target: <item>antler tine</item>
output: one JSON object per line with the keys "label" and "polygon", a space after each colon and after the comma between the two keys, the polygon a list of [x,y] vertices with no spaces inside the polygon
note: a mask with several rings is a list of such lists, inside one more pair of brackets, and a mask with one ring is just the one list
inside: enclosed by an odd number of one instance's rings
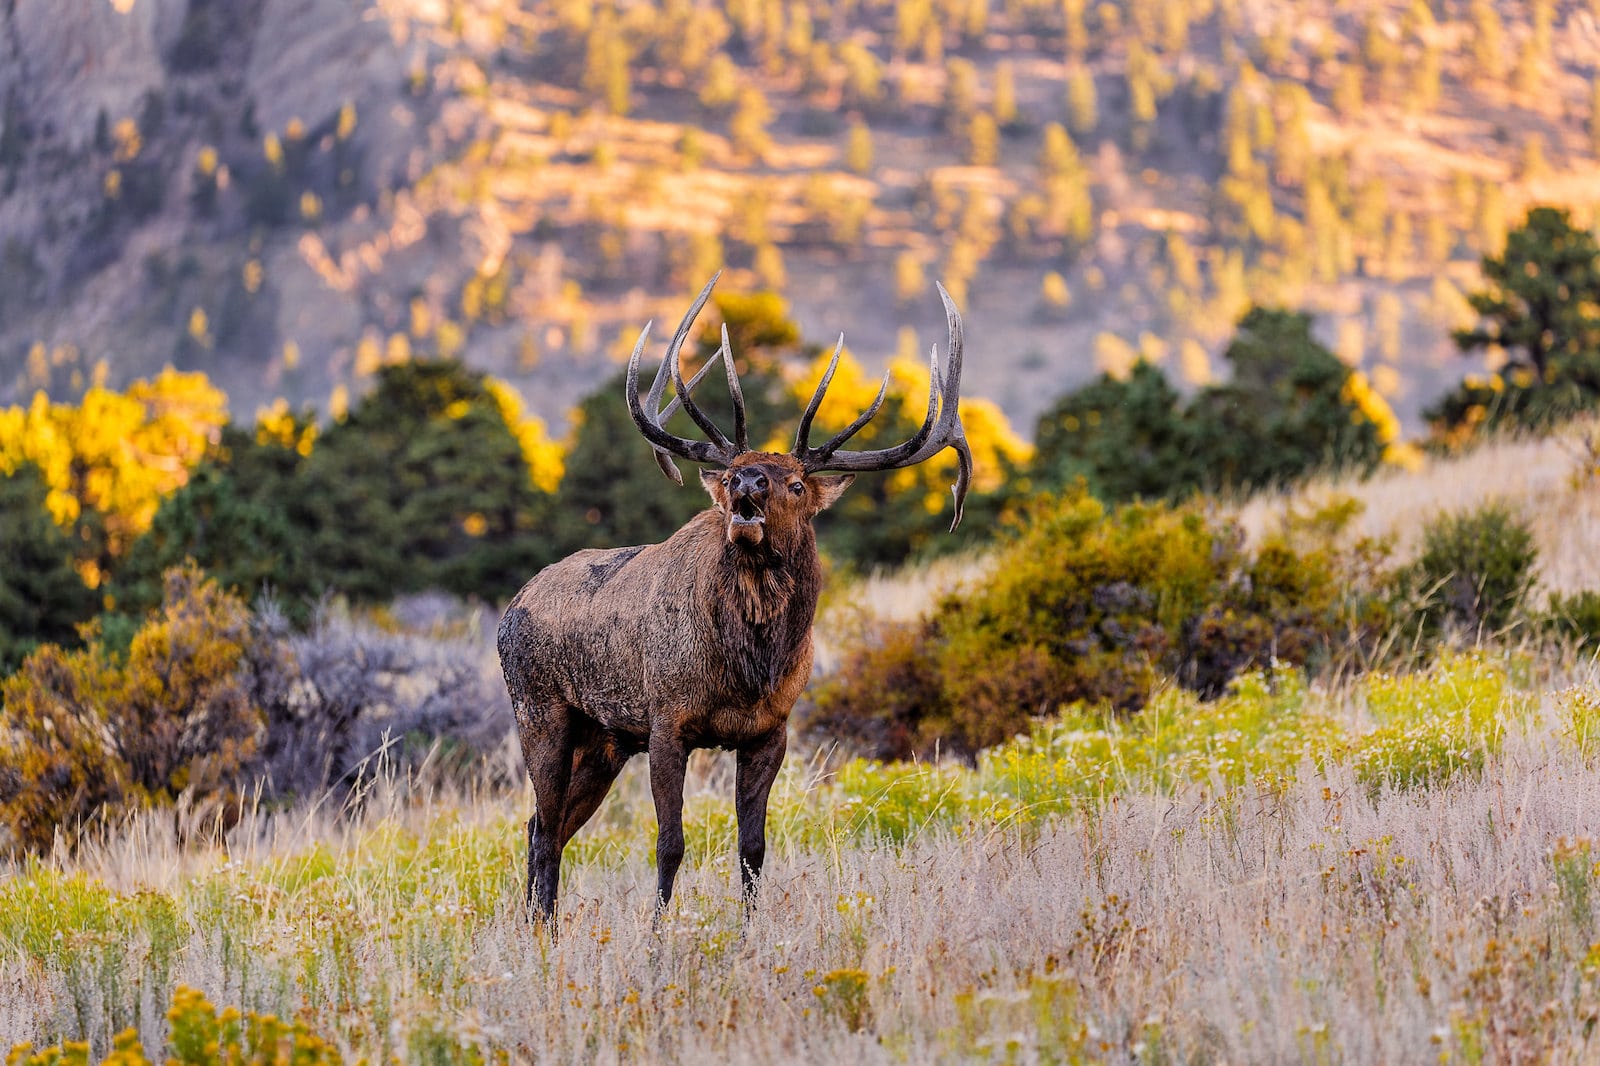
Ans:
{"label": "antler tine", "polygon": [[841,333],[829,363],[800,420],[793,452],[797,457],[806,454],[809,450],[809,433],[813,420],[819,409],[840,360],[844,344],[844,334]]}
{"label": "antler tine", "polygon": [[826,470],[860,472],[896,469],[922,462],[946,448],[955,449],[958,457],[958,471],[954,486],[955,510],[951,531],[961,522],[972,473],[972,455],[959,415],[960,381],[964,356],[964,330],[958,310],[942,284],[936,286],[946,311],[949,337],[947,366],[941,375],[935,347],[931,355],[929,411],[923,425],[911,439],[893,448],[861,452],[839,451],[825,453],[825,449],[806,449],[800,456],[809,474]]}
{"label": "antler tine", "polygon": [[748,450],[747,418],[743,394],[730,344],[727,326],[724,322],[721,328],[721,344],[720,355],[726,374],[730,396],[733,405],[734,425],[734,444],[738,452],[742,453]]}
{"label": "antler tine", "polygon": [[[670,461],[662,463],[659,452],[664,451],[699,463],[728,463],[732,457],[730,446],[681,438],[667,432],[651,414],[647,413],[640,400],[638,383],[640,358],[652,324],[647,323],[640,335],[629,361],[625,381],[625,396],[630,414],[636,426],[649,442],[658,449],[658,464],[666,475],[681,484],[681,475]],[[688,386],[681,386],[680,399],[686,395]]]}
{"label": "antler tine", "polygon": [[[930,381],[928,409],[923,422],[911,438],[897,446],[869,451],[838,453],[838,449],[870,421],[882,407],[891,373],[887,372],[873,403],[844,430],[819,448],[809,449],[801,458],[807,469],[887,470],[909,465],[910,459],[923,447],[934,427],[941,395],[936,347],[930,353]],[[843,455],[839,461],[833,461],[836,454]]]}
{"label": "antler tine", "polygon": [[693,401],[682,375],[679,356],[683,345],[698,314],[709,297],[722,271],[718,271],[705,286],[684,317],[670,344],[664,361],[683,409],[716,446],[724,450],[731,449],[732,444],[714,423]]}
{"label": "antler tine", "polygon": [[891,372],[886,370],[883,380],[872,402],[849,426],[814,451],[817,455],[824,458],[832,454],[871,421],[883,404],[891,378]]}
{"label": "antler tine", "polygon": [[[669,452],[652,443],[652,449],[658,466],[667,477],[680,485],[683,483],[681,473],[673,462]],[[678,398],[674,396],[658,413],[654,419],[657,425],[664,427],[666,422],[681,406]],[[714,358],[701,367],[688,382],[688,390],[692,391],[719,361]],[[660,391],[653,386],[650,395],[646,401],[646,410],[654,409],[660,403]],[[657,380],[664,383],[665,375],[664,368],[658,372]]]}

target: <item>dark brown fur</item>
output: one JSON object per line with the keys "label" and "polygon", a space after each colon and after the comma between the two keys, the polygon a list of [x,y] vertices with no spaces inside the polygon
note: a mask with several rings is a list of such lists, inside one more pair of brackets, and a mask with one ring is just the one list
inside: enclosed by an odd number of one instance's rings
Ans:
{"label": "dark brown fur", "polygon": [[[737,752],[737,808],[742,881],[747,894],[752,893],[764,859],[766,799],[784,756],[787,718],[812,671],[811,626],[822,582],[811,520],[841,494],[854,475],[807,475],[795,456],[745,452],[724,471],[705,471],[701,477],[715,503],[659,545],[579,552],[541,571],[514,597],[499,626],[498,646],[537,806],[529,825],[528,899],[538,917],[548,917],[555,907],[561,853],[571,836],[592,816],[628,758],[649,752],[652,791],[660,827],[657,848],[659,903],[668,901],[683,852],[682,789],[687,753],[695,747],[723,747]],[[739,507],[762,514],[760,521],[738,515]]]}

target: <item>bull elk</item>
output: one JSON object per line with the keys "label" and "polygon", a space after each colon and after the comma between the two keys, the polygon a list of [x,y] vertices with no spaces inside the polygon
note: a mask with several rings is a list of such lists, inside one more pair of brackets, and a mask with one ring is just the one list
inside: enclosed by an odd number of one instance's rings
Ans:
{"label": "bull elk", "polygon": [[[842,450],[883,404],[889,377],[867,410],[821,447],[810,446],[810,430],[841,356],[843,336],[801,418],[794,447],[788,455],[750,450],[742,394],[724,326],[720,351],[686,384],[679,353],[716,281],[715,275],[685,313],[643,402],[639,394],[639,365],[651,325],[642,330],[628,365],[625,388],[629,411],[667,477],[683,484],[673,456],[712,467],[699,475],[713,503],[661,544],[579,551],[537,573],[512,600],[498,628],[498,649],[536,802],[528,827],[527,902],[536,920],[554,914],[562,852],[569,839],[593,815],[629,757],[646,751],[657,819],[658,909],[669,901],[684,852],[682,796],[688,752],[697,747],[719,747],[736,751],[736,808],[742,889],[750,902],[764,863],[767,799],[785,753],[787,719],[812,670],[812,625],[822,579],[812,519],[839,498],[857,473],[907,468],[951,447],[959,456],[951,531],[960,521],[973,462],[958,413],[964,339],[960,316],[946,291],[938,287],[949,320],[948,362],[942,374],[935,345],[926,418],[908,441],[868,452]],[[733,403],[734,439],[728,439],[692,399],[692,388],[720,359]],[[680,404],[707,440],[681,439],[663,425]],[[661,406],[669,377],[677,395]]]}

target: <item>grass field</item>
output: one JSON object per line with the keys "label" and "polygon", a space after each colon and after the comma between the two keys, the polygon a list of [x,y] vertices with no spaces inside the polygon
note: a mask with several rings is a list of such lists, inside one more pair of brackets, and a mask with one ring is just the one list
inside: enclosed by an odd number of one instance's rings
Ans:
{"label": "grass field", "polygon": [[429,795],[379,780],[354,811],[254,811],[228,835],[228,848],[178,847],[165,821],[147,817],[106,843],[0,874],[0,1040],[44,1045],[87,1038],[97,1058],[130,1026],[152,1060],[226,1061],[229,1006],[299,1021],[307,1046],[371,1061],[817,1061],[1418,1062],[1594,1061],[1600,982],[1600,668],[1511,657],[1452,657],[1414,677],[1371,676],[1334,692],[1306,688],[1294,673],[1252,676],[1215,704],[1169,693],[1135,726],[1084,715],[1051,723],[963,768],[793,761],[773,798],[768,878],[748,923],[737,899],[728,765],[704,759],[689,807],[690,855],[673,906],[651,925],[653,817],[640,764],[567,852],[559,930],[531,928],[520,913],[525,794]]}

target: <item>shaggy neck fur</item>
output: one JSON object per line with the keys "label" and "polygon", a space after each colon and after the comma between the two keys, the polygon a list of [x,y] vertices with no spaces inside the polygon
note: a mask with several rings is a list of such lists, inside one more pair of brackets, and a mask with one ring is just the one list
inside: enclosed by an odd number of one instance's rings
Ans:
{"label": "shaggy neck fur", "polygon": [[[725,543],[724,566],[730,572],[733,598],[744,621],[756,626],[766,626],[788,610],[799,582],[789,559],[764,543],[753,550]],[[801,557],[792,561],[803,566],[804,553],[796,553]]]}
{"label": "shaggy neck fur", "polygon": [[769,540],[752,549],[727,543],[719,513],[714,511],[719,559],[704,586],[716,633],[715,644],[722,651],[728,678],[741,698],[754,701],[773,691],[801,655],[809,636],[821,583],[821,568],[809,527],[782,546]]}

